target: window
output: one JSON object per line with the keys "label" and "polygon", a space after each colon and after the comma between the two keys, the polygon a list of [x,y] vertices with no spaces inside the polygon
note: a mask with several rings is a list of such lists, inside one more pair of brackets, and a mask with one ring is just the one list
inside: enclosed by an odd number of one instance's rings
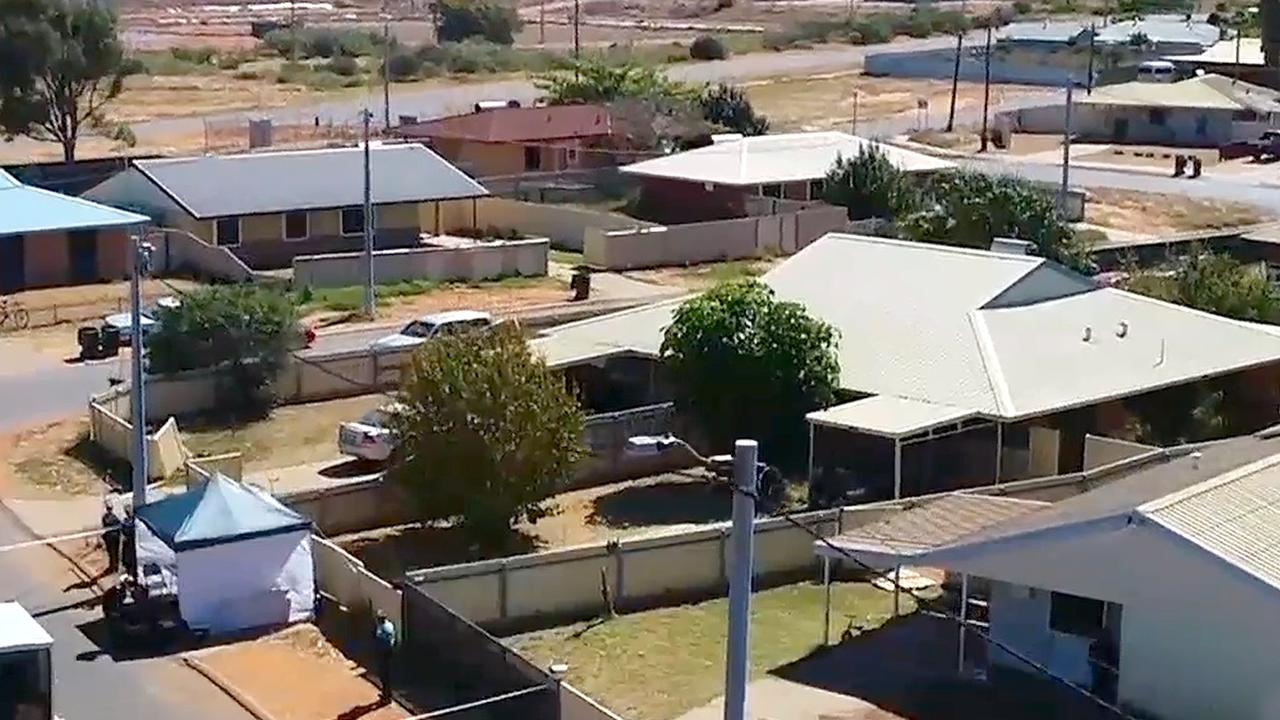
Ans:
{"label": "window", "polygon": [[353,208],[345,208],[341,210],[341,233],[345,236],[354,236],[363,234],[365,221],[363,208],[359,207]]}
{"label": "window", "polygon": [[1167,119],[1167,112],[1163,109],[1153,108],[1149,110],[1149,121],[1152,125],[1161,126],[1166,125]]}
{"label": "window", "polygon": [[808,200],[817,200],[822,199],[824,190],[825,182],[821,179],[811,180],[808,186]]}
{"label": "window", "polygon": [[524,146],[524,169],[527,171],[533,171],[540,170],[542,165],[542,159],[541,148],[537,146]]}
{"label": "window", "polygon": [[235,246],[240,244],[241,232],[241,222],[239,217],[229,217],[227,218],[220,218],[215,221],[215,241],[218,246]]}
{"label": "window", "polygon": [[287,240],[299,240],[306,239],[309,235],[309,214],[305,211],[286,212],[283,217],[283,237]]}
{"label": "window", "polygon": [[1103,601],[1057,592],[1051,592],[1050,603],[1050,629],[1061,633],[1094,638],[1105,626],[1105,605]]}
{"label": "window", "polygon": [[566,164],[571,167],[577,165],[579,158],[579,150],[575,147],[569,147],[566,152]]}
{"label": "window", "polygon": [[762,185],[760,189],[760,194],[765,197],[780,198],[782,197],[782,188],[781,184],[772,184],[770,185]]}

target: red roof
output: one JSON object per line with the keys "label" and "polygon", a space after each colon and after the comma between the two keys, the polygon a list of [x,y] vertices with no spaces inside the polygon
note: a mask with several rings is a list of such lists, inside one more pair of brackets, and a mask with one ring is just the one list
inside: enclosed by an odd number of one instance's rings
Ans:
{"label": "red roof", "polygon": [[598,105],[566,105],[560,106],[492,109],[401,126],[396,130],[401,136],[413,138],[444,138],[491,142],[522,142],[609,136],[611,132],[611,123],[608,109]]}

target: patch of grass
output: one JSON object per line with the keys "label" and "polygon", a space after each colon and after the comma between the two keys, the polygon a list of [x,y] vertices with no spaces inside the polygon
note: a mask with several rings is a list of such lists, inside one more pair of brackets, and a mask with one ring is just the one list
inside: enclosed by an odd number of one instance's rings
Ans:
{"label": "patch of grass", "polygon": [[[512,276],[500,279],[462,283],[451,282],[447,283],[424,280],[410,280],[375,285],[375,293],[379,306],[392,305],[397,299],[413,297],[435,292],[445,292],[461,288],[518,288],[535,287],[546,283],[547,279],[541,276],[531,277]],[[342,312],[356,311],[363,307],[363,286],[348,286],[335,288],[307,288],[297,293],[296,300],[302,314],[321,309]]]}
{"label": "patch of grass", "polygon": [[133,57],[146,75],[161,76],[211,75],[219,72],[217,66],[207,61],[201,62],[185,54],[181,56],[166,51],[164,52],[147,52],[137,53]]}
{"label": "patch of grass", "polygon": [[556,249],[550,249],[548,256],[549,261],[569,265],[581,265],[586,261],[583,253],[579,251],[575,251]]}
{"label": "patch of grass", "polygon": [[[569,664],[568,682],[622,716],[639,720],[666,720],[712,700],[723,691],[727,606],[725,598],[706,602],[625,615],[598,624],[584,623],[509,638],[509,644],[542,668],[558,661]],[[801,658],[816,648],[823,610],[823,588],[817,584],[797,584],[756,593],[752,600],[751,672],[754,677]],[[892,611],[892,595],[865,584],[849,582],[832,585],[833,633],[837,635],[850,615],[863,627],[878,626],[888,619]],[[915,611],[913,601],[903,597],[905,612]]]}

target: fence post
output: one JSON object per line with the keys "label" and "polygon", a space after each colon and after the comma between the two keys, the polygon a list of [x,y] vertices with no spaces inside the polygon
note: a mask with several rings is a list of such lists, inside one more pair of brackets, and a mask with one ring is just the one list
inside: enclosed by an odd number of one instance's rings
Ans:
{"label": "fence post", "polygon": [[625,566],[624,557],[624,550],[620,542],[615,540],[615,561],[616,565],[615,574],[615,606],[621,606],[625,598],[624,571]]}
{"label": "fence post", "polygon": [[718,536],[719,560],[719,571],[721,587],[727,587],[728,581],[728,570],[727,566],[728,562],[726,554],[726,543],[728,532],[728,528],[720,528]]}
{"label": "fence post", "polygon": [[500,619],[505,620],[509,617],[508,567],[508,561],[503,559],[500,566],[499,583],[499,615]]}

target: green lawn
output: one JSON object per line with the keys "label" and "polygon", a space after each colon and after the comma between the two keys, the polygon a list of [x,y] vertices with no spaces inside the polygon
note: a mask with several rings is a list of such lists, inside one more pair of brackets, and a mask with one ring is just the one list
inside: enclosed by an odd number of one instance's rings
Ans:
{"label": "green lawn", "polygon": [[[465,287],[484,288],[509,288],[532,287],[557,282],[544,277],[524,277],[515,276],[496,280],[471,283],[448,283],[425,280],[408,280],[400,282],[377,284],[374,290],[379,306],[385,306],[401,298],[413,297]],[[299,292],[297,298],[301,315],[317,310],[327,310],[345,312],[361,309],[363,305],[363,286],[348,286],[333,288],[305,288]]]}
{"label": "green lawn", "polygon": [[[569,663],[568,682],[629,720],[667,720],[716,698],[723,689],[727,600],[718,600],[621,616],[594,626],[584,623],[509,638],[508,643],[543,668],[555,661]],[[803,583],[756,593],[752,599],[751,654],[753,676],[762,676],[770,670],[806,656],[820,642],[824,592],[820,584]],[[850,616],[856,616],[862,626],[877,625],[887,620],[892,610],[892,596],[865,583],[834,583],[832,590],[832,637],[838,637]],[[904,596],[903,612],[914,611],[914,603]]]}
{"label": "green lawn", "polygon": [[584,264],[584,255],[582,252],[556,249],[551,249],[548,254],[548,259],[552,262],[573,266]]}

